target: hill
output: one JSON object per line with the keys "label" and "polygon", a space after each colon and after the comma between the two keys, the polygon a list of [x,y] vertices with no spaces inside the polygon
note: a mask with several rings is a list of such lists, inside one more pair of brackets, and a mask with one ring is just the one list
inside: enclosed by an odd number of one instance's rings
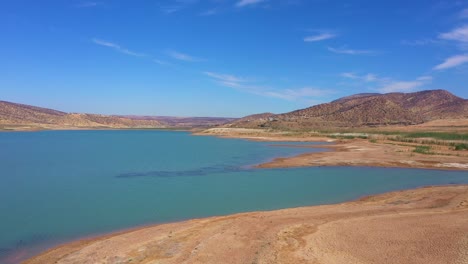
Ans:
{"label": "hill", "polygon": [[4,101],[0,101],[0,129],[17,129],[21,130],[28,129],[63,129],[86,128],[160,128],[165,125],[156,120],[136,120],[125,117],[91,114],[68,113],[50,109],[21,104],[13,103]]}
{"label": "hill", "polygon": [[117,115],[84,114],[82,113],[68,113],[51,109],[4,101],[0,101],[0,130],[25,130],[48,129],[88,129],[111,128],[119,129],[132,128],[189,128],[219,126],[237,120],[236,118],[210,117],[182,117],[160,116]]}
{"label": "hill", "polygon": [[133,120],[155,120],[164,124],[170,127],[187,128],[206,127],[217,126],[236,121],[238,118],[213,117],[185,117],[163,116],[140,116],[130,115],[128,116],[121,116],[124,117],[129,118]]}
{"label": "hill", "polygon": [[282,114],[274,115],[269,115],[267,119],[263,115],[257,116],[255,115],[247,121],[246,117],[230,124],[229,127],[242,127],[253,128],[261,127],[297,129],[308,128],[329,128],[352,127],[370,127],[394,125],[413,125],[441,119],[459,119],[468,118],[468,100],[456,96],[445,90],[429,90],[412,93],[364,94],[353,95],[341,98],[334,101]]}

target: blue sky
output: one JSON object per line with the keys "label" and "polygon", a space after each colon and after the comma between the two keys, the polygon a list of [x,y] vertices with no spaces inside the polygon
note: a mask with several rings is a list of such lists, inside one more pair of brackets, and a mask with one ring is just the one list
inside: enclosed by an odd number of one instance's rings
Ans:
{"label": "blue sky", "polygon": [[225,116],[236,117],[263,112],[281,113],[325,102],[351,94],[369,92],[409,92],[428,89],[446,89],[463,98],[468,98],[468,1],[434,1],[424,0],[400,1],[350,0],[346,1],[304,0],[197,0],[125,1],[98,0],[44,1],[5,0],[0,3],[0,99],[52,108],[70,112],[117,114],[196,116]]}

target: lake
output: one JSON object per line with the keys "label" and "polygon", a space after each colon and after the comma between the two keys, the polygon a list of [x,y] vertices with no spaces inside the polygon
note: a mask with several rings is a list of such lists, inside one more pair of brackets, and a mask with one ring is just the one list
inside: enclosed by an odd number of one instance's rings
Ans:
{"label": "lake", "polygon": [[[252,141],[201,136],[193,136],[187,132],[141,130],[115,131],[67,131],[11,132],[0,133],[0,263],[14,263],[48,247],[74,239],[142,225],[241,212],[333,203],[354,199],[366,195],[429,185],[468,183],[468,172],[356,167],[330,167],[279,169],[254,169],[250,166],[279,157],[291,156],[306,152],[325,150],[318,149],[271,146],[278,143]],[[313,143],[283,143],[308,145]]]}

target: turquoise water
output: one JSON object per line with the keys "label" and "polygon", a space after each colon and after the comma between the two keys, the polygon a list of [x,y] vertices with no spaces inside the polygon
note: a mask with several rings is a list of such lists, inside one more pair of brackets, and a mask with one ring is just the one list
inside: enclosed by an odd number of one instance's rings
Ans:
{"label": "turquoise water", "polygon": [[15,254],[24,257],[48,246],[89,235],[98,234],[140,225],[239,212],[272,209],[339,202],[370,194],[427,185],[468,183],[468,173],[430,170],[338,167],[286,169],[253,169],[249,166],[280,156],[289,156],[312,151],[316,149],[271,146],[271,143],[210,137],[192,136],[186,132],[158,131],[45,131],[0,133],[0,263],[18,261],[11,256]]}

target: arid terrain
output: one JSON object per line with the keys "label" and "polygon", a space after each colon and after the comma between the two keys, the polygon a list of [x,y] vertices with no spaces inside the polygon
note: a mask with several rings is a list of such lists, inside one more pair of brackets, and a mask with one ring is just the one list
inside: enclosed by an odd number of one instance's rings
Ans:
{"label": "arid terrain", "polygon": [[438,146],[437,152],[433,154],[427,154],[415,152],[416,145],[408,144],[400,145],[390,141],[383,141],[379,143],[372,143],[367,140],[360,139],[354,140],[340,140],[330,145],[324,146],[332,151],[308,153],[293,157],[287,158],[277,158],[272,161],[256,166],[261,168],[309,167],[324,166],[360,166],[383,167],[417,168],[434,169],[441,169],[468,170],[468,153],[464,151],[460,153],[453,151],[446,147]]}
{"label": "arid terrain", "polygon": [[439,120],[411,126],[389,126],[384,128],[366,129],[361,132],[347,132],[337,133],[310,131],[306,132],[275,130],[270,129],[228,128],[212,128],[195,134],[231,138],[241,138],[251,140],[277,142],[327,142],[327,145],[304,145],[284,144],[285,147],[329,148],[327,152],[313,152],[286,158],[279,157],[271,161],[257,166],[259,168],[313,167],[320,166],[361,166],[384,167],[419,168],[430,169],[457,170],[468,170],[468,119],[461,119],[457,120]]}
{"label": "arid terrain", "polygon": [[236,120],[235,118],[189,117],[144,116],[139,116],[131,115],[127,116],[119,115],[108,115],[75,113],[68,113],[50,109],[27,105],[8,102],[4,101],[0,101],[0,130],[17,131],[43,130],[46,129],[54,130],[75,129],[126,129],[130,128],[135,129],[180,128],[210,127],[227,123]]}
{"label": "arid terrain", "polygon": [[[364,94],[357,94],[341,98],[328,103],[321,104],[283,114],[266,113],[250,115],[239,119],[235,118],[209,117],[177,117],[155,116],[119,115],[106,115],[75,113],[68,113],[50,109],[4,101],[0,101],[0,130],[26,130],[61,129],[144,128],[182,128],[187,129],[212,127],[217,126],[231,128],[269,128],[278,130],[299,131],[309,131],[313,130],[326,131],[359,130],[366,129],[373,130],[382,128],[388,129],[422,126],[434,123],[441,127],[438,123],[450,120],[468,120],[468,100],[456,96],[445,90],[429,90],[412,93]],[[461,129],[468,128],[465,122]],[[454,127],[449,125],[447,129]]]}
{"label": "arid terrain", "polygon": [[[424,188],[378,195],[340,204],[287,209],[267,212],[254,212],[151,226],[70,243],[50,250],[24,262],[28,264],[43,263],[350,263],[468,263],[468,185]],[[360,166],[401,167],[468,171],[468,102],[445,91],[437,90],[411,94],[357,95],[339,99],[330,103],[279,115],[268,113],[249,116],[217,127],[195,131],[195,135],[246,139],[281,143],[283,147],[299,147],[312,148],[318,146],[296,145],[292,142],[327,142],[319,148],[329,148],[324,152],[315,152],[287,158],[279,157],[269,162],[257,165],[258,168],[274,168],[316,166]],[[60,129],[72,127],[101,128],[143,128],[170,127],[175,124],[189,124],[194,127],[194,119],[168,119],[160,121],[153,117],[111,116],[72,114],[46,109],[8,103],[4,103],[0,109],[0,125],[5,129]],[[220,122],[224,120],[201,119],[201,123]]]}
{"label": "arid terrain", "polygon": [[154,120],[160,122],[168,127],[183,128],[191,129],[192,128],[199,128],[199,127],[203,128],[217,126],[236,121],[238,118],[211,117],[188,117],[166,116],[138,116],[131,115],[127,116],[120,116],[134,120]]}
{"label": "arid terrain", "polygon": [[177,223],[158,225],[71,243],[52,249],[23,263],[26,264],[61,263],[195,263],[358,263],[444,264],[448,263],[459,264],[468,263],[468,186],[456,186],[433,187],[382,194],[340,204],[288,209],[273,211],[245,213],[227,216],[191,220]]}
{"label": "arid terrain", "polygon": [[435,120],[448,119],[468,119],[468,100],[456,96],[445,90],[428,90],[412,93],[365,94],[358,94],[338,99],[329,103],[325,103],[286,113],[276,115],[268,113],[253,115],[238,120],[228,125],[230,127],[259,128],[270,128],[292,130],[314,129],[325,130],[330,130],[371,127],[401,126],[421,124]]}

